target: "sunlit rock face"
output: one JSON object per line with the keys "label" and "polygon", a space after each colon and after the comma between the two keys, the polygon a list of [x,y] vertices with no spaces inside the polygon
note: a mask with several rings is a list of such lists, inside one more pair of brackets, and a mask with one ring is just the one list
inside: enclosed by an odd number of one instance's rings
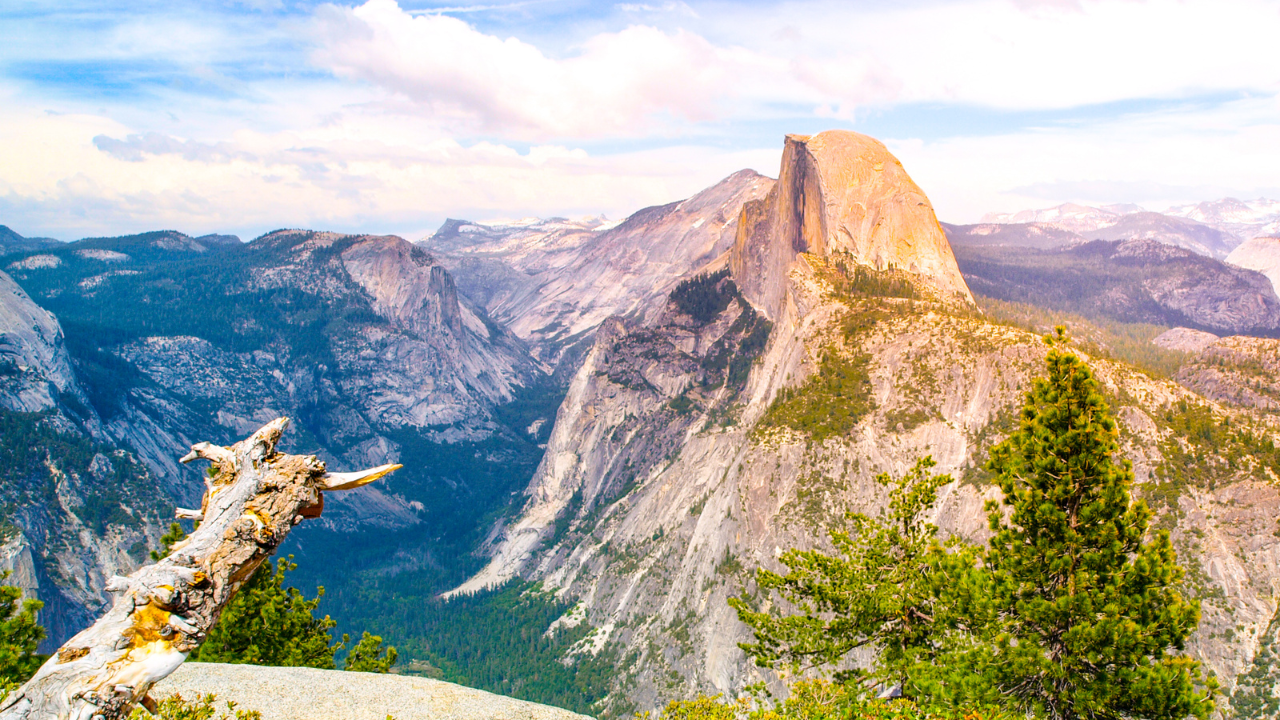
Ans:
{"label": "sunlit rock face", "polygon": [[929,201],[895,157],[878,140],[849,131],[826,131],[813,136],[789,135],[786,139],[779,178],[771,193],[761,201],[747,203],[742,212],[730,261],[733,275],[746,296],[770,317],[777,317],[784,294],[788,268],[798,253],[806,252],[825,257],[840,254],[853,262],[880,270],[895,269],[910,272],[945,301],[972,303],[972,299]]}
{"label": "sunlit rock face", "polygon": [[1256,237],[1241,244],[1226,257],[1226,262],[1236,266],[1261,272],[1270,280],[1272,285],[1280,296],[1280,237]]}

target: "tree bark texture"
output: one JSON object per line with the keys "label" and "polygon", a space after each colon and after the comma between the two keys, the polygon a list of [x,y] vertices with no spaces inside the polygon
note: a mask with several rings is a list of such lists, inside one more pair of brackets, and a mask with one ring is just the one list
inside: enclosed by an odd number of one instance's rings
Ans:
{"label": "tree bark texture", "polygon": [[304,518],[320,516],[324,492],[351,489],[373,481],[401,467],[393,464],[354,473],[330,473],[316,456],[285,455],[274,449],[289,419],[278,418],[229,448],[199,442],[182,461],[204,459],[212,462],[200,511],[178,509],[178,517],[200,518],[199,528],[173,547],[168,556],[125,577],[113,577],[106,588],[116,596],[110,610],[94,624],[69,640],[19,689],[11,693],[0,706],[0,720],[114,720],[127,717],[136,703],[151,704],[146,694],[153,684],[175,670],[204,640],[238,590]]}

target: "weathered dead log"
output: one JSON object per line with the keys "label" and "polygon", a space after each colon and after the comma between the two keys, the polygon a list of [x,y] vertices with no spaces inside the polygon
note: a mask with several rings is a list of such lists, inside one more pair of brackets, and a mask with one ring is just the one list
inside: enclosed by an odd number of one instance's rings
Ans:
{"label": "weathered dead log", "polygon": [[182,462],[203,458],[212,462],[200,511],[178,510],[179,517],[200,517],[200,525],[191,535],[173,547],[169,556],[126,577],[113,577],[106,588],[117,596],[110,610],[94,624],[72,638],[46,662],[32,678],[0,704],[0,720],[30,719],[111,720],[128,716],[135,703],[151,704],[147,694],[152,685],[175,670],[203,641],[237,591],[304,517],[317,517],[323,504],[323,492],[358,488],[401,467],[389,464],[358,473],[329,473],[318,457],[278,454],[274,448],[289,420],[280,417],[230,448],[198,443]]}

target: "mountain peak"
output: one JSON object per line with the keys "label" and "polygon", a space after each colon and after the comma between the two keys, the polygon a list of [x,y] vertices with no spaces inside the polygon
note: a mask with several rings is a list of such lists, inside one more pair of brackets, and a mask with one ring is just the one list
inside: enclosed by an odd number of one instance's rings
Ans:
{"label": "mountain peak", "polygon": [[894,268],[912,273],[946,299],[957,295],[965,302],[973,301],[928,199],[884,145],[871,137],[848,131],[826,131],[813,136],[787,135],[778,182],[766,198],[744,205],[730,262],[735,278],[745,294],[767,314],[775,316],[785,290],[787,270],[798,253],[804,252],[824,256],[843,254],[856,263],[880,270]]}

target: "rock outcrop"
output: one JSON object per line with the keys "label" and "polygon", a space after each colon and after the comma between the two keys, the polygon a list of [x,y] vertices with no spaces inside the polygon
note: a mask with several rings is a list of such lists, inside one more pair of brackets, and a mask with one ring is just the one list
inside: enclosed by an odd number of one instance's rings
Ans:
{"label": "rock outcrop", "polygon": [[176,693],[188,701],[213,693],[220,711],[229,700],[240,709],[259,712],[268,720],[384,720],[389,717],[401,720],[590,720],[584,716],[554,707],[527,702],[426,678],[305,668],[266,667],[187,662],[154,687],[152,694],[160,699]]}
{"label": "rock outcrop", "polygon": [[972,303],[972,299],[929,201],[880,141],[849,131],[828,131],[812,136],[791,135],[786,138],[779,178],[767,197],[744,205],[729,262],[734,276],[746,297],[771,319],[780,316],[789,267],[800,252],[824,257],[842,255],[854,263],[881,271],[895,269],[914,275],[923,285],[948,302]]}
{"label": "rock outcrop", "polygon": [[9,275],[0,271],[0,406],[16,411],[31,412],[49,409],[57,405],[59,392],[84,398],[76,381],[70,358],[66,350],[62,328],[54,317],[34,303]]}
{"label": "rock outcrop", "polygon": [[1237,247],[1226,257],[1225,262],[1243,268],[1260,272],[1266,276],[1270,281],[1277,294],[1280,295],[1280,237],[1257,237],[1246,241]]}
{"label": "rock outcrop", "polygon": [[1152,341],[1159,346],[1186,351],[1190,356],[1174,376],[1177,382],[1214,401],[1232,406],[1257,409],[1272,413],[1280,410],[1280,340],[1240,336],[1218,338],[1203,332],[1192,336],[1184,327],[1165,332]]}
{"label": "rock outcrop", "polygon": [[1152,340],[1153,344],[1169,350],[1190,353],[1198,353],[1219,340],[1219,336],[1210,333],[1183,327],[1178,327],[1164,332]]}

